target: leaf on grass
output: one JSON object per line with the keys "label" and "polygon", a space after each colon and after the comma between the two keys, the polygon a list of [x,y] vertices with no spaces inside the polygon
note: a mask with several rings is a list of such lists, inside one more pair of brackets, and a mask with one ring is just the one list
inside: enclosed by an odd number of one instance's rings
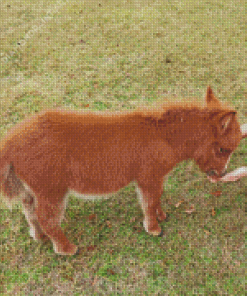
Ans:
{"label": "leaf on grass", "polygon": [[94,286],[98,281],[97,275],[96,275],[92,283],[92,286]]}
{"label": "leaf on grass", "polygon": [[106,220],[106,223],[109,228],[113,227],[112,226],[110,222],[111,221]]}
{"label": "leaf on grass", "polygon": [[193,213],[195,210],[195,209],[194,205],[190,205],[192,206],[188,209],[184,211],[188,214],[189,214]]}
{"label": "leaf on grass", "polygon": [[92,251],[96,249],[96,245],[91,245],[87,246],[87,251]]}
{"label": "leaf on grass", "polygon": [[113,270],[109,269],[108,268],[107,272],[112,275],[115,275],[116,274]]}
{"label": "leaf on grass", "polygon": [[89,222],[90,221],[95,220],[97,216],[95,215],[97,214],[90,214],[88,217]]}
{"label": "leaf on grass", "polygon": [[179,202],[175,204],[175,207],[178,208],[184,201],[185,200],[180,200]]}
{"label": "leaf on grass", "polygon": [[211,194],[217,197],[221,196],[222,195],[222,191],[214,191],[216,192],[212,192]]}
{"label": "leaf on grass", "polygon": [[143,231],[143,229],[137,226],[133,226],[134,231],[138,232],[139,233]]}
{"label": "leaf on grass", "polygon": [[215,216],[216,214],[216,212],[214,208],[213,207],[211,212],[212,216]]}
{"label": "leaf on grass", "polygon": [[108,249],[108,254],[111,254],[111,256],[114,252],[113,248],[112,250],[111,248],[109,251]]}
{"label": "leaf on grass", "polygon": [[206,235],[210,235],[211,234],[210,231],[204,229],[204,231]]}
{"label": "leaf on grass", "polygon": [[65,274],[66,275],[62,276],[68,280],[73,281],[73,277],[69,276]]}

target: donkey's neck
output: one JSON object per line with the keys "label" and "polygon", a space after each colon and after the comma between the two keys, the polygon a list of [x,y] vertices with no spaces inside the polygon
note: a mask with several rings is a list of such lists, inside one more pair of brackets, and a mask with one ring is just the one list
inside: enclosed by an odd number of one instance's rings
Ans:
{"label": "donkey's neck", "polygon": [[165,131],[164,135],[166,140],[176,153],[180,161],[188,159],[193,158],[195,152],[198,148],[209,136],[209,126],[207,123],[207,115],[208,111],[201,109],[194,108],[190,109],[179,109],[171,110],[165,113],[163,118],[164,120]]}

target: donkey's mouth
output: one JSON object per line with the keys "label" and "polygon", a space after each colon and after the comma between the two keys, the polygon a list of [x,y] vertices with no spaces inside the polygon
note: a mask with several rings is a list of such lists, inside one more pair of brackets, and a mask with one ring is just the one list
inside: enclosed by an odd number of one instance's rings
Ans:
{"label": "donkey's mouth", "polygon": [[210,169],[212,170],[209,170],[206,172],[207,176],[212,177],[216,177],[221,178],[225,176],[227,172],[225,171],[227,170],[225,170],[220,173],[219,174],[216,170]]}
{"label": "donkey's mouth", "polygon": [[219,174],[216,170],[210,170],[206,172],[207,176],[207,177],[210,181],[214,183],[218,181],[223,177],[226,175],[226,170],[225,170]]}

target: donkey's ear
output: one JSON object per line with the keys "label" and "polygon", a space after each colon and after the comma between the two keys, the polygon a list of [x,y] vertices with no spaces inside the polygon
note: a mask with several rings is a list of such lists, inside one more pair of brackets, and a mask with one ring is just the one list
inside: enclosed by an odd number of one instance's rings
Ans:
{"label": "donkey's ear", "polygon": [[245,124],[241,125],[240,129],[241,127],[242,138],[243,138],[247,137],[247,124]]}
{"label": "donkey's ear", "polygon": [[216,121],[217,126],[217,129],[220,135],[223,135],[230,127],[232,123],[235,119],[236,113],[236,111],[227,111],[223,112],[220,112],[217,117],[217,123]]}
{"label": "donkey's ear", "polygon": [[220,101],[215,97],[213,92],[210,86],[208,86],[205,99],[207,104],[207,107],[215,108],[219,107],[217,108],[221,107]]}

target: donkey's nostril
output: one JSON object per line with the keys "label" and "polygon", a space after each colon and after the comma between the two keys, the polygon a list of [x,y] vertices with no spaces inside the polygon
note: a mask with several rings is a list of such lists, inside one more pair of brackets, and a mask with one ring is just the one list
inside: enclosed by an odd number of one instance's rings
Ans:
{"label": "donkey's nostril", "polygon": [[213,170],[209,170],[208,172],[207,170],[207,175],[210,176],[214,176],[215,175],[215,171]]}
{"label": "donkey's nostril", "polygon": [[227,170],[225,170],[221,172],[220,177],[224,177],[227,173]]}

